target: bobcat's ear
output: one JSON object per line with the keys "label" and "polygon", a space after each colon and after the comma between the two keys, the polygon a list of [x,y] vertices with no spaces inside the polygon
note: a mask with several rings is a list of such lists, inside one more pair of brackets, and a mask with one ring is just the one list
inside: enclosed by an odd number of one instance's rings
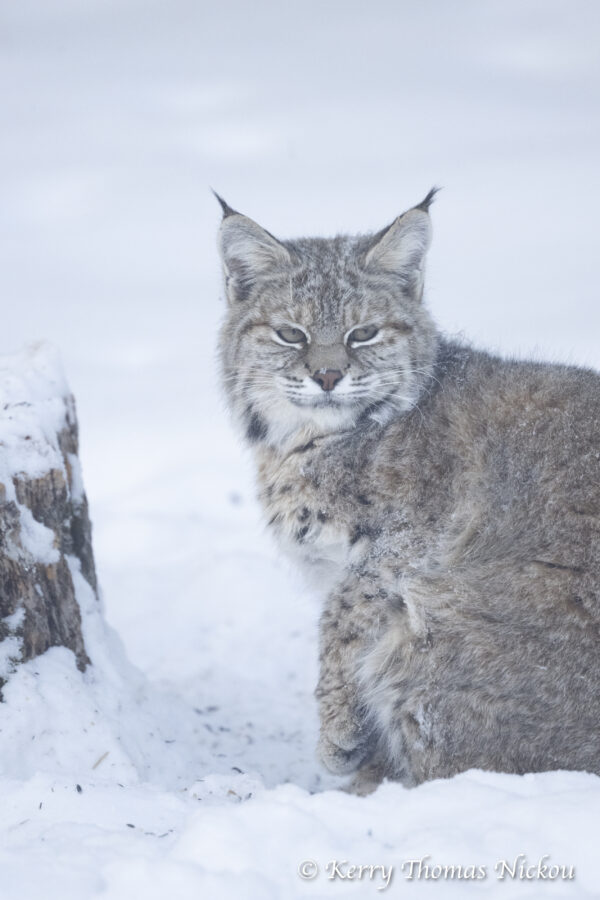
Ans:
{"label": "bobcat's ear", "polygon": [[433,188],[421,203],[400,216],[387,228],[375,235],[365,258],[366,267],[373,270],[380,269],[398,275],[409,289],[415,299],[420,300],[422,296],[425,257],[431,241],[431,225],[428,209],[437,190]]}
{"label": "bobcat's ear", "polygon": [[225,276],[227,293],[229,301],[238,301],[246,299],[255,283],[278,268],[285,267],[290,263],[290,256],[286,248],[268,232],[251,219],[237,212],[230,207],[216,195],[223,209],[223,218],[219,231],[218,242]]}

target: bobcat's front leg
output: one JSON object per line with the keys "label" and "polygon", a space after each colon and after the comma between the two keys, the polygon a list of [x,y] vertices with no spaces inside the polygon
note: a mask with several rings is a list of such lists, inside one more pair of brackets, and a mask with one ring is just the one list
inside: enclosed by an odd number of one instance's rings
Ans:
{"label": "bobcat's front leg", "polygon": [[372,728],[361,692],[359,670],[364,654],[373,643],[383,624],[383,612],[376,596],[363,590],[359,580],[352,584],[343,582],[328,598],[320,623],[320,676],[315,694],[318,700],[321,728],[318,753],[324,765],[335,774],[345,774],[355,771],[370,754],[374,746]]}

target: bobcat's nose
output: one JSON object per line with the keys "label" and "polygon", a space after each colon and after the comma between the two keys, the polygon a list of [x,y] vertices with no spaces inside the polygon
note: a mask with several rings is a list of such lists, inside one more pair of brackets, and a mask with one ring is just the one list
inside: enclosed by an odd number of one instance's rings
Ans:
{"label": "bobcat's nose", "polygon": [[325,391],[332,391],[336,385],[343,377],[343,373],[339,370],[325,369],[326,370],[320,369],[313,374],[312,377],[321,387]]}

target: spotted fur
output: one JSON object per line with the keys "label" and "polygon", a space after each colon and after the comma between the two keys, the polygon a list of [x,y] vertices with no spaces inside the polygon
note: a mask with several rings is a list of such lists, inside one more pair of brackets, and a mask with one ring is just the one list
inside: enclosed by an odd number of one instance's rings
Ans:
{"label": "spotted fur", "polygon": [[[225,204],[220,239],[228,305],[220,342],[223,379],[231,410],[255,453],[260,496],[270,529],[326,594],[320,629],[320,677],[316,692],[321,718],[320,756],[332,772],[358,772],[354,788],[363,792],[386,776],[411,785],[473,767],[511,772],[564,768],[600,772],[600,378],[595,372],[571,367],[500,359],[440,337],[422,301],[424,261],[430,238],[429,196],[376,235],[281,241]],[[342,375],[331,390],[314,376],[327,370]],[[376,336],[360,344],[351,339],[359,326]],[[285,335],[299,336],[297,345],[285,344]]]}

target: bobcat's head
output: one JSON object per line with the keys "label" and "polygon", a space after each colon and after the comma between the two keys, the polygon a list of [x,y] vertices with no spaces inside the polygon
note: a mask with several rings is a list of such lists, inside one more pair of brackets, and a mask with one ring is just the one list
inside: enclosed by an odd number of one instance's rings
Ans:
{"label": "bobcat's head", "polygon": [[221,331],[220,350],[224,383],[232,409],[244,426],[249,440],[279,444],[300,432],[306,435],[345,430],[372,420],[383,423],[415,406],[424,383],[431,374],[437,343],[436,330],[422,302],[424,262],[431,231],[428,209],[435,194],[433,189],[419,205],[410,209],[377,234],[280,241],[249,218],[230,208],[220,197],[224,217],[218,234],[229,310]]}

